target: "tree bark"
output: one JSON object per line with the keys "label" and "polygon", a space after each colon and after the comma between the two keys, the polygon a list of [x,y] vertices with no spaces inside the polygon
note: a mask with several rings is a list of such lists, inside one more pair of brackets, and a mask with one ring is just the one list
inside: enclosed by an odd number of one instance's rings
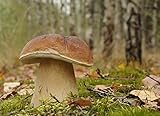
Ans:
{"label": "tree bark", "polygon": [[126,57],[123,55],[125,52],[124,48],[125,48],[124,29],[123,31],[124,27],[124,23],[123,25],[124,21],[123,17],[124,13],[124,10],[122,6],[122,1],[124,0],[116,0],[115,3],[115,12],[114,23],[115,27],[114,34],[114,46],[113,55],[113,59],[123,59]]}
{"label": "tree bark", "polygon": [[94,4],[95,6],[94,2],[96,1],[92,0],[87,0],[85,4],[85,6],[86,12],[85,17],[87,20],[87,31],[86,29],[87,33],[86,31],[87,44],[88,43],[91,50],[93,50],[94,46],[92,45],[94,45],[93,40],[94,36],[93,38],[93,29],[94,25],[93,27],[94,19]]}
{"label": "tree bark", "polygon": [[153,0],[151,1],[147,1],[146,4],[146,9],[145,9],[147,13],[144,17],[144,22],[145,20],[144,26],[145,24],[144,28],[145,26],[144,30],[145,40],[145,50],[146,48],[148,52],[153,53],[155,50],[156,45],[156,41],[157,25],[157,21],[158,23],[157,19],[157,15],[158,15],[157,11],[156,7],[157,9],[157,0]]}
{"label": "tree bark", "polygon": [[75,17],[76,13],[75,15],[76,7],[75,0],[71,0],[70,3],[70,21],[69,19],[70,27],[70,35],[77,35],[76,32],[77,34],[76,27],[76,20],[75,22],[76,18]]}
{"label": "tree bark", "polygon": [[127,65],[131,63],[139,62],[137,63],[141,64],[142,62],[142,52],[141,48],[142,40],[141,23],[141,13],[140,0],[138,0],[134,1],[130,0],[128,4],[127,11],[128,16],[127,19],[127,29],[128,35],[126,39],[126,57]]}
{"label": "tree bark", "polygon": [[108,59],[109,56],[111,56],[113,47],[114,29],[115,29],[114,25],[115,11],[115,1],[113,0],[104,0],[104,13],[103,22],[102,35],[104,42],[103,54],[104,59]]}

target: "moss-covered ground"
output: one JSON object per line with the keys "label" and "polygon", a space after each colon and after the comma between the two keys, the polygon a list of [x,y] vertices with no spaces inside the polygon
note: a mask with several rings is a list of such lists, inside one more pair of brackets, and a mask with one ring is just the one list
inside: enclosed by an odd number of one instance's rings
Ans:
{"label": "moss-covered ground", "polygon": [[66,102],[61,103],[57,102],[43,102],[41,106],[34,108],[30,106],[31,95],[25,95],[23,96],[15,95],[0,101],[0,116],[10,115],[27,116],[79,116],[108,116],[106,115],[113,116],[160,116],[160,112],[158,111],[153,110],[138,106],[131,106],[124,104],[119,103],[118,101],[114,101],[110,96],[97,96],[96,93],[89,91],[88,90],[89,87],[93,87],[96,85],[100,85],[102,84],[108,86],[118,85],[122,84],[122,87],[118,88],[115,94],[118,96],[123,96],[128,94],[131,90],[136,89],[141,89],[141,81],[145,76],[146,73],[142,70],[133,68],[127,68],[123,69],[118,69],[110,70],[109,72],[109,76],[108,76],[104,79],[100,78],[98,79],[94,79],[91,77],[89,78],[77,79],[77,82],[79,94],[76,98],[86,99],[90,99],[91,103],[91,105],[83,107],[74,105],[74,104],[71,105]]}

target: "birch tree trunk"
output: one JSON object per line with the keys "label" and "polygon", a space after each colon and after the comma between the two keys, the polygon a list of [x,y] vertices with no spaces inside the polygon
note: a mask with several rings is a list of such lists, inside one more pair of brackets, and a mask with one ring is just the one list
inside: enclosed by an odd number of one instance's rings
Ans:
{"label": "birch tree trunk", "polygon": [[115,3],[115,14],[114,23],[115,27],[114,36],[115,34],[114,39],[114,47],[113,54],[113,58],[117,60],[118,59],[123,59],[125,58],[124,54],[125,52],[124,48],[125,50],[125,44],[124,29],[123,31],[124,27],[124,23],[123,25],[124,21],[123,17],[124,13],[124,10],[122,6],[122,0],[116,0]]}
{"label": "birch tree trunk", "polygon": [[157,14],[158,10],[157,12],[158,4],[158,0],[154,0],[154,6],[152,6],[156,9],[153,10],[153,26],[152,37],[151,41],[152,40],[153,51],[154,53],[156,45],[156,41],[157,27],[157,21],[158,23],[157,19],[158,13]]}
{"label": "birch tree trunk", "polygon": [[94,25],[93,27],[94,19],[94,2],[96,1],[92,0],[87,0],[85,4],[85,6],[86,12],[85,17],[87,21],[86,20],[87,25],[87,29],[86,32],[87,30],[86,35],[87,41],[89,45],[91,50],[93,50],[94,46],[92,45],[94,45],[93,40],[94,36],[93,38],[93,31],[94,27],[93,29]]}
{"label": "birch tree trunk", "polygon": [[148,52],[151,53],[155,52],[156,42],[157,25],[158,20],[157,22],[157,19],[158,14],[157,11],[157,0],[148,1],[150,0],[148,0],[146,3],[146,10],[147,14],[145,16],[145,20],[144,18],[145,24],[144,23],[145,27],[144,31],[145,39],[145,50],[146,48]]}
{"label": "birch tree trunk", "polygon": [[[80,17],[79,18],[81,27],[80,31],[80,35],[84,38],[85,41],[87,41],[86,36],[86,32],[87,28],[86,23],[87,19],[86,21],[86,7],[85,6],[86,2],[87,1],[83,0],[78,1],[80,2]],[[83,16],[83,20],[82,18]]]}
{"label": "birch tree trunk", "polygon": [[39,25],[42,26],[43,26],[43,12],[42,14],[43,10],[43,7],[42,0],[38,0],[40,1],[36,1],[37,6],[36,4],[37,8],[37,15],[36,15],[38,20],[37,20]]}
{"label": "birch tree trunk", "polygon": [[135,1],[130,0],[128,3],[127,10],[128,17],[127,18],[127,23],[126,21],[127,25],[128,35],[126,39],[126,57],[127,65],[131,63],[139,62],[137,63],[141,64],[142,62],[142,52],[141,48],[142,40],[141,23],[141,7],[140,0],[133,0]]}
{"label": "birch tree trunk", "polygon": [[116,26],[115,31],[115,39],[119,39],[115,41],[119,41],[118,40],[123,38],[123,12],[121,0],[116,0],[115,3],[115,28]]}
{"label": "birch tree trunk", "polygon": [[69,12],[68,12],[70,8],[69,5],[71,4],[67,1],[69,0],[65,0],[63,1],[64,3],[64,11],[67,11],[66,14],[62,14],[66,16],[63,16],[64,19],[61,20],[63,20],[63,24],[64,32],[66,35],[70,35],[70,27],[69,29],[70,25],[70,22],[69,24],[70,17],[68,17]]}
{"label": "birch tree trunk", "polygon": [[52,33],[56,33],[54,32],[56,31],[54,27],[55,25],[54,26],[55,22],[55,18],[53,18],[55,14],[54,12],[56,11],[51,7],[54,7],[54,0],[51,0],[51,5],[49,13],[50,11],[50,18],[49,16],[50,20],[51,24],[50,22],[51,31]]}
{"label": "birch tree trunk", "polygon": [[102,42],[103,44],[103,42],[101,38],[101,30],[100,32],[101,27],[100,22],[101,24],[101,9],[102,11],[101,6],[101,2],[103,2],[103,0],[96,0],[94,4],[94,11],[93,22],[95,23],[92,23],[93,27],[93,31],[94,43],[93,41],[94,45],[94,49],[95,47],[94,52],[95,53],[99,56],[100,56],[103,46]]}
{"label": "birch tree trunk", "polygon": [[102,35],[104,42],[103,54],[104,59],[108,59],[108,57],[112,55],[113,44],[114,36],[114,31],[115,27],[114,26],[115,10],[115,0],[104,0],[104,13],[103,22]]}
{"label": "birch tree trunk", "polygon": [[64,34],[65,32],[64,31],[65,27],[64,23],[65,13],[64,8],[65,4],[64,0],[60,0],[60,19],[62,20],[59,20],[60,24],[60,33]]}
{"label": "birch tree trunk", "polygon": [[76,32],[77,32],[76,29],[76,20],[75,22],[76,18],[76,14],[75,13],[76,9],[75,6],[76,8],[75,0],[71,0],[70,3],[70,21],[69,19],[70,27],[70,35],[77,35]]}

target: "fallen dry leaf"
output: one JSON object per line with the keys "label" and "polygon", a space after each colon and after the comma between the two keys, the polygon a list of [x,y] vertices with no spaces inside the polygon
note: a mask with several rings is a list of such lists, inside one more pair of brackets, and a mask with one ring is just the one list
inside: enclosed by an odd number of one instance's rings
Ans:
{"label": "fallen dry leaf", "polygon": [[69,105],[73,105],[82,107],[89,106],[91,105],[91,101],[90,100],[78,99],[77,100],[69,101]]}
{"label": "fallen dry leaf", "polygon": [[0,100],[4,100],[12,96],[14,96],[18,93],[16,91],[13,91],[9,92],[5,94],[0,97]]}
{"label": "fallen dry leaf", "polygon": [[118,83],[115,83],[111,85],[111,89],[113,89],[115,91],[119,90],[123,85]]}
{"label": "fallen dry leaf", "polygon": [[156,95],[156,96],[160,96],[160,77],[154,75],[150,75],[148,76],[142,80],[142,82],[146,89],[147,89],[154,92]]}
{"label": "fallen dry leaf", "polygon": [[97,71],[93,71],[86,74],[86,76],[88,76],[90,78],[94,79],[98,79],[99,78],[99,74],[98,76]]}
{"label": "fallen dry leaf", "polygon": [[4,92],[7,92],[5,93],[13,91],[13,89],[19,86],[20,86],[20,82],[6,82],[3,84],[4,88]]}
{"label": "fallen dry leaf", "polygon": [[38,65],[36,64],[32,65],[28,65],[18,66],[10,70],[9,72],[5,73],[5,81],[21,81],[25,80],[32,79],[36,78],[35,73],[36,69]]}
{"label": "fallen dry leaf", "polygon": [[139,97],[141,101],[142,100],[144,103],[148,103],[148,101],[154,101],[159,99],[160,97],[160,96],[156,96],[156,95],[153,91],[143,90],[133,90],[128,94],[133,95]]}
{"label": "fallen dry leaf", "polygon": [[96,85],[94,89],[95,90],[107,90],[109,88],[105,85]]}
{"label": "fallen dry leaf", "polygon": [[109,76],[109,73],[103,74],[99,68],[98,67],[96,71],[100,78],[104,78],[103,79]]}
{"label": "fallen dry leaf", "polygon": [[20,90],[17,92],[19,95],[27,95],[27,94],[31,95],[35,92],[34,91],[33,89],[26,88],[28,89],[25,88]]}
{"label": "fallen dry leaf", "polygon": [[112,87],[108,87],[105,85],[96,85],[94,89],[96,91],[102,91],[115,92],[110,88]]}
{"label": "fallen dry leaf", "polygon": [[143,103],[138,97],[132,95],[128,95],[126,96],[114,97],[114,100],[118,100],[121,104],[124,104],[134,106],[140,106],[144,105],[144,101]]}
{"label": "fallen dry leaf", "polygon": [[145,107],[154,109],[159,110],[160,110],[160,107],[157,102],[148,102],[148,103],[143,106]]}
{"label": "fallen dry leaf", "polygon": [[114,96],[114,92],[112,88],[110,87],[105,86],[107,85],[96,85],[94,88],[92,87],[87,88],[87,90],[88,90],[95,93],[101,97],[108,96]]}
{"label": "fallen dry leaf", "polygon": [[142,80],[143,85],[148,88],[150,89],[151,88],[155,86],[156,85],[160,85],[160,77],[154,75],[150,75],[146,77]]}

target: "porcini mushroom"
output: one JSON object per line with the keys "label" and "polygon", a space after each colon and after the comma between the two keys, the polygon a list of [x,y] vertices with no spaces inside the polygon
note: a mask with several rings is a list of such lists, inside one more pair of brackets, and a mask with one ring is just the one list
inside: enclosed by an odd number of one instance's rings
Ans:
{"label": "porcini mushroom", "polygon": [[40,100],[46,100],[51,98],[50,94],[51,95],[55,96],[59,101],[63,101],[68,95],[70,93],[77,94],[77,90],[75,77],[72,63],[73,63],[85,66],[92,66],[92,62],[93,58],[92,59],[92,54],[87,44],[82,40],[75,36],[71,36],[65,37],[61,35],[57,34],[47,34],[49,35],[45,35],[39,36],[34,38],[26,44],[22,51],[20,55],[20,59],[22,63],[28,64],[35,63],[40,63],[39,66],[37,73],[37,77],[35,80],[35,91],[33,95],[31,103],[35,106],[34,107],[41,105],[40,104]]}

